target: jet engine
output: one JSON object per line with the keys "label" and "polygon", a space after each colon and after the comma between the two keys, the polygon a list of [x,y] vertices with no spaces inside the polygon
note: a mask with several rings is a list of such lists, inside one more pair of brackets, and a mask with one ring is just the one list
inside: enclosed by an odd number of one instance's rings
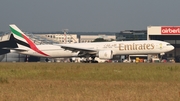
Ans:
{"label": "jet engine", "polygon": [[101,50],[100,52],[99,50],[98,57],[101,59],[109,59],[113,58],[113,51],[111,50]]}

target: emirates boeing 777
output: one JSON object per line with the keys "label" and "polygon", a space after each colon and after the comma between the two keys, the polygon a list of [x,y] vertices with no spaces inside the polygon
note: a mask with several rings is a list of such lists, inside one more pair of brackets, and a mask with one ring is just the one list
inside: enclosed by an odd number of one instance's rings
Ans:
{"label": "emirates boeing 777", "polygon": [[16,48],[10,48],[15,52],[17,52],[23,54],[41,57],[54,58],[73,57],[90,57],[94,58],[97,57],[101,59],[110,59],[114,56],[113,55],[128,55],[139,54],[137,55],[144,54],[156,54],[165,53],[170,51],[174,49],[174,46],[167,42],[156,40],[148,40],[128,41],[122,41],[102,42],[84,43],[64,44],[42,45],[37,45],[15,25],[13,24],[10,25],[11,33],[13,34],[18,47]]}

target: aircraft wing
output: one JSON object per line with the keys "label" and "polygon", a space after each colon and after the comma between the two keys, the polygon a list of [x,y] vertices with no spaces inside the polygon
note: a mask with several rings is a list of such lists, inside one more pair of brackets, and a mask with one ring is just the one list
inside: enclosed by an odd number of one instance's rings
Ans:
{"label": "aircraft wing", "polygon": [[97,53],[98,51],[96,49],[92,48],[85,48],[73,46],[64,45],[60,45],[58,46],[62,46],[60,47],[66,50],[69,50],[73,52],[78,52],[78,51],[82,52],[91,53]]}

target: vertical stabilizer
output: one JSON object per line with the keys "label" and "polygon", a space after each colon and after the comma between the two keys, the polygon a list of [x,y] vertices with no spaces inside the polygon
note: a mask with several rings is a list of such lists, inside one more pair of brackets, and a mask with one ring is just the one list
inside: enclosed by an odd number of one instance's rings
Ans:
{"label": "vertical stabilizer", "polygon": [[9,27],[10,25],[11,32],[14,36],[15,40],[18,45],[19,48],[26,47],[27,47],[43,55],[48,56],[48,55],[44,53],[40,50],[39,50],[33,41],[26,35],[14,24],[10,24]]}
{"label": "vertical stabilizer", "polygon": [[28,36],[25,35],[15,24],[11,24],[10,26],[9,24],[11,31],[11,32],[13,35],[18,45],[18,47],[24,47],[33,48],[31,47],[36,45],[32,42],[33,41],[29,39]]}

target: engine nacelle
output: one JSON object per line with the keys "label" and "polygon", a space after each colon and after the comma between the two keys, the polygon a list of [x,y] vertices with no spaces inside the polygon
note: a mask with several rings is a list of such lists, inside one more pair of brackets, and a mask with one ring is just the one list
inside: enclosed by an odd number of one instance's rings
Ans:
{"label": "engine nacelle", "polygon": [[109,59],[113,58],[113,51],[111,50],[101,50],[103,51],[99,51],[98,56],[100,59]]}

